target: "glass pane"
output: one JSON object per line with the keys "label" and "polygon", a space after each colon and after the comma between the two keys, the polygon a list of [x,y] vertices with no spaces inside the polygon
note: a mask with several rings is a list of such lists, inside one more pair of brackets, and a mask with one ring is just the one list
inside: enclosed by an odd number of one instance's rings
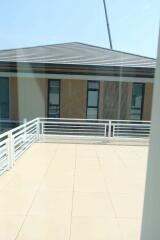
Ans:
{"label": "glass pane", "polygon": [[49,80],[50,82],[50,87],[59,87],[59,80]]}
{"label": "glass pane", "polygon": [[54,118],[59,118],[59,106],[49,106],[49,115],[48,113],[49,117]]}
{"label": "glass pane", "polygon": [[97,119],[97,108],[88,108],[87,111],[87,119]]}
{"label": "glass pane", "polygon": [[132,100],[132,107],[141,107],[142,102],[143,86],[142,84],[133,84]]}
{"label": "glass pane", "polygon": [[49,104],[58,105],[59,105],[59,97],[60,85],[59,87],[60,83],[60,82],[56,80],[49,80]]}
{"label": "glass pane", "polygon": [[9,96],[8,98],[9,92],[9,86],[8,79],[2,78],[0,78],[0,100],[1,104],[3,102],[9,102]]}
{"label": "glass pane", "polygon": [[49,97],[49,104],[55,104],[59,105],[59,89],[54,89],[53,92],[50,92]]}
{"label": "glass pane", "polygon": [[99,82],[93,81],[88,81],[88,88],[93,89],[99,89]]}
{"label": "glass pane", "polygon": [[8,119],[9,117],[9,107],[8,103],[0,103],[0,119]]}
{"label": "glass pane", "polygon": [[98,103],[98,91],[88,91],[88,106],[93,106],[97,107]]}
{"label": "glass pane", "polygon": [[133,85],[132,94],[132,101],[131,110],[131,114],[130,118],[133,120],[139,120],[141,119],[142,109],[143,93],[143,86],[145,85],[141,84],[134,83]]}
{"label": "glass pane", "polygon": [[9,82],[7,78],[0,78],[0,118],[9,118]]}
{"label": "glass pane", "polygon": [[140,120],[141,118],[141,109],[131,109],[131,119],[134,120]]}

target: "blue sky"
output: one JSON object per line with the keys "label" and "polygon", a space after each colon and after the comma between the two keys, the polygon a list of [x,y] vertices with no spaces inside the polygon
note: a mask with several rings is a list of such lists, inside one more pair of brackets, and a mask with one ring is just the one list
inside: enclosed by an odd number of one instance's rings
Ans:
{"label": "blue sky", "polygon": [[[50,44],[65,42],[76,41],[105,47],[109,47],[107,35],[103,4],[103,0],[67,0],[63,1],[57,0],[25,0],[3,1],[1,0],[0,15],[0,49],[6,49],[11,48]],[[159,25],[160,9],[160,0],[106,0],[108,8],[111,31],[114,49],[152,57],[156,56]]]}

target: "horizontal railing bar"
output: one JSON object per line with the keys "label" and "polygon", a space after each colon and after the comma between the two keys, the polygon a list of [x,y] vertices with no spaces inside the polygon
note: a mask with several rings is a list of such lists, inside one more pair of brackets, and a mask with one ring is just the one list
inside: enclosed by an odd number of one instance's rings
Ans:
{"label": "horizontal railing bar", "polygon": [[[59,133],[61,132],[55,132],[57,131],[54,132],[50,131],[52,132],[48,132],[49,133],[55,134],[54,133],[63,135],[63,134],[67,135],[68,134],[78,134],[79,133],[80,135],[80,132],[69,132],[63,133],[65,132]],[[93,136],[100,135],[100,132],[99,134],[96,132],[89,133],[87,132],[85,133],[84,131],[83,134],[90,135],[95,135]],[[44,133],[45,135],[47,132]],[[103,135],[104,135],[104,134],[103,133]]]}
{"label": "horizontal railing bar", "polygon": [[5,153],[1,155],[0,158],[0,165],[3,160],[3,158],[6,158],[7,160],[7,153]]}
{"label": "horizontal railing bar", "polygon": [[[50,137],[48,138],[53,137],[62,138],[64,136],[65,137],[69,137],[70,138],[71,137],[76,138],[76,137],[80,138],[84,139],[82,138],[88,138],[86,139],[90,138],[93,139],[93,136],[86,135],[80,136],[82,135],[65,135],[51,134],[44,134],[43,138],[44,137],[48,137],[46,136]],[[102,135],[98,136],[97,137],[101,139],[103,138],[104,140],[104,136]]]}
{"label": "horizontal railing bar", "polygon": [[133,129],[135,130],[131,129],[119,129],[117,130],[116,128],[115,132],[134,132],[132,131],[137,132],[135,131],[142,132],[140,131],[144,132],[147,131],[145,132],[150,132],[150,130],[148,129]]}
{"label": "horizontal railing bar", "polygon": [[[149,134],[145,134],[141,133],[143,134],[139,133],[128,133],[130,134],[126,133],[116,133],[119,135],[131,135],[129,136],[133,135],[137,135],[141,136],[146,135],[144,136],[149,136]],[[115,132],[114,136],[116,134]]]}
{"label": "horizontal railing bar", "polygon": [[24,148],[22,147],[26,144],[27,146],[27,144],[30,140],[32,138],[28,139],[20,145],[19,146],[15,148],[15,152],[16,151],[20,148]]}
{"label": "horizontal railing bar", "polygon": [[2,149],[1,148],[0,156],[5,152],[6,154],[7,150],[7,147],[6,147]]}
{"label": "horizontal railing bar", "polygon": [[104,131],[104,128],[100,128],[86,129],[88,128],[83,129],[79,129],[75,128],[76,129],[68,128],[45,128],[44,126],[44,130],[57,130],[58,132],[58,130],[63,132],[63,130],[66,131],[68,130],[77,131],[75,130],[80,131],[87,131],[85,130],[92,131],[96,130],[99,131]]}
{"label": "horizontal railing bar", "polygon": [[152,121],[138,120],[122,120],[106,119],[90,119],[74,118],[45,118],[41,117],[39,118],[40,122],[42,120],[50,119],[48,120],[61,120],[76,121],[93,121],[97,122],[95,121],[109,122],[109,121],[116,122],[144,122],[148,123],[146,122],[150,123]]}
{"label": "horizontal railing bar", "polygon": [[[52,124],[54,125],[49,124],[51,125],[45,124],[44,125],[45,128],[46,126],[52,128],[50,127],[55,128],[57,127],[58,129],[58,127],[61,128],[63,127],[64,128],[72,127],[73,128],[81,128],[79,129],[84,128],[92,128],[90,129],[95,128],[97,128],[97,126],[93,126],[95,125],[91,126],[93,125],[89,126],[85,125],[87,126],[83,125],[82,126],[74,125],[68,125],[70,126],[66,125],[67,126],[63,125],[62,126],[62,127],[60,125],[56,125]],[[104,129],[105,125],[101,125],[103,126],[98,126],[98,128]]]}
{"label": "horizontal railing bar", "polygon": [[8,143],[8,139],[3,140],[1,143],[0,141],[0,146],[5,145]]}
{"label": "horizontal railing bar", "polygon": [[27,132],[28,130],[29,129],[30,129],[36,125],[34,124],[31,125],[21,130],[12,136],[16,137]]}
{"label": "horizontal railing bar", "polygon": [[121,126],[132,126],[139,127],[137,126],[142,127],[146,127],[151,125],[147,124],[127,124],[122,123],[118,124],[112,124],[116,127]]}
{"label": "horizontal railing bar", "polygon": [[15,135],[14,132],[22,128],[27,127],[29,127],[27,126],[35,122],[36,123],[37,122],[37,118],[32,120],[28,122],[27,121],[24,125],[23,123],[22,125],[15,128],[9,131],[10,132]]}
{"label": "horizontal railing bar", "polygon": [[30,143],[26,145],[27,146],[23,148],[23,151],[19,151],[17,154],[17,150],[15,154],[15,159],[16,159],[22,155],[25,151],[27,149],[31,146],[34,141],[30,142]]}
{"label": "horizontal railing bar", "polygon": [[[2,164],[6,163],[7,159],[7,155],[5,156],[3,156],[0,160],[0,164]],[[0,166],[0,168],[1,168],[1,167]]]}
{"label": "horizontal railing bar", "polygon": [[74,125],[79,125],[77,124],[82,125],[96,125],[94,126],[99,125],[103,125],[103,126],[106,124],[102,123],[88,123],[80,122],[82,123],[76,122],[52,122],[42,121],[44,122],[40,122],[44,124],[49,123],[54,124],[55,123],[59,125],[61,125],[65,124],[69,125],[73,124]]}

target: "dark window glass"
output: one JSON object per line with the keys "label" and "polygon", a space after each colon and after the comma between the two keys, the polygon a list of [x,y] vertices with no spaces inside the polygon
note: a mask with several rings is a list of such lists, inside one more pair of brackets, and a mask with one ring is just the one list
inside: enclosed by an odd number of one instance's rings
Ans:
{"label": "dark window glass", "polygon": [[60,80],[49,80],[48,83],[48,99],[49,97],[48,102],[48,117],[55,118],[59,118],[60,116]]}
{"label": "dark window glass", "polygon": [[9,117],[9,80],[6,78],[0,78],[0,119],[8,119]]}
{"label": "dark window glass", "polygon": [[88,106],[90,106],[97,107],[98,103],[98,91],[90,91],[92,90],[88,91]]}
{"label": "dark window glass", "polygon": [[88,81],[88,91],[87,108],[87,119],[97,119],[98,117],[98,111],[99,95],[99,82],[97,81]]}
{"label": "dark window glass", "polygon": [[132,95],[131,110],[131,119],[134,120],[141,120],[142,116],[142,114],[143,108],[142,110],[143,105],[143,101],[144,89],[144,84],[142,83],[133,83]]}

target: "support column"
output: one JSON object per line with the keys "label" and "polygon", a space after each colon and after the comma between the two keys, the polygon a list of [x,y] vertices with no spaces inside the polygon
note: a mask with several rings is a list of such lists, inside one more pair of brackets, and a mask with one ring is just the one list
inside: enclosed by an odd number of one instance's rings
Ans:
{"label": "support column", "polygon": [[145,197],[144,204],[144,208],[142,226],[141,240],[156,240],[160,239],[160,39],[159,37],[158,56],[158,60],[157,64],[156,75],[154,85],[153,97],[152,112],[152,125],[151,129],[150,148],[149,152],[148,165],[146,183]]}

